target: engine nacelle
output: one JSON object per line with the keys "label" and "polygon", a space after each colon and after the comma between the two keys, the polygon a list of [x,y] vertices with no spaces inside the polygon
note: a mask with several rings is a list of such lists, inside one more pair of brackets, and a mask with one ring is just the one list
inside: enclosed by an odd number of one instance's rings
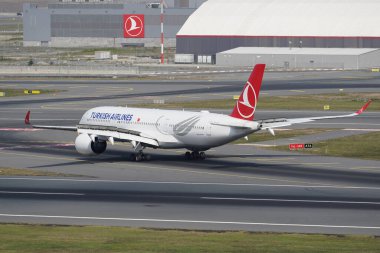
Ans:
{"label": "engine nacelle", "polygon": [[83,155],[97,155],[102,153],[106,150],[107,146],[107,142],[105,141],[101,141],[95,140],[97,141],[93,142],[88,134],[81,134],[76,138],[75,143],[75,147],[78,153],[82,154]]}

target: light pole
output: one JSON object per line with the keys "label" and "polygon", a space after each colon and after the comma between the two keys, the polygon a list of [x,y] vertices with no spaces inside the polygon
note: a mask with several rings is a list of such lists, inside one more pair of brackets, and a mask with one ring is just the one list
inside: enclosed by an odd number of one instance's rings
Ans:
{"label": "light pole", "polygon": [[161,8],[161,13],[160,17],[161,25],[161,64],[164,64],[164,29],[163,25],[164,21],[164,5],[163,7],[164,3],[164,0],[161,0],[160,6]]}

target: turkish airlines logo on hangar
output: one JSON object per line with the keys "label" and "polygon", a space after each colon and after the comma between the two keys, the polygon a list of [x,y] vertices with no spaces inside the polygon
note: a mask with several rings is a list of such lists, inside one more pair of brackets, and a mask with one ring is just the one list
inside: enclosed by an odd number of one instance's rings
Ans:
{"label": "turkish airlines logo on hangar", "polygon": [[145,36],[145,32],[144,25],[145,27],[144,19],[144,15],[140,14],[134,14],[130,15],[124,15],[124,37],[127,38],[144,38]]}

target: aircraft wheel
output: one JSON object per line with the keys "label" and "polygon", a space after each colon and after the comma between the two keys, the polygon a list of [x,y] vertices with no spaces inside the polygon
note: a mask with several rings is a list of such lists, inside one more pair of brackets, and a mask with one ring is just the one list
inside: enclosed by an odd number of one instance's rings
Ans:
{"label": "aircraft wheel", "polygon": [[130,157],[131,162],[132,161],[136,161],[136,155],[135,154],[131,154]]}
{"label": "aircraft wheel", "polygon": [[191,153],[190,152],[186,152],[185,154],[185,158],[186,160],[190,160],[192,157]]}
{"label": "aircraft wheel", "polygon": [[143,160],[143,156],[141,154],[137,154],[136,157],[136,162],[139,162]]}
{"label": "aircraft wheel", "polygon": [[144,155],[142,153],[138,153],[136,156],[136,160],[134,161],[139,162],[143,160],[144,160]]}
{"label": "aircraft wheel", "polygon": [[205,160],[206,159],[206,155],[205,152],[200,152],[200,154],[199,155],[201,160]]}

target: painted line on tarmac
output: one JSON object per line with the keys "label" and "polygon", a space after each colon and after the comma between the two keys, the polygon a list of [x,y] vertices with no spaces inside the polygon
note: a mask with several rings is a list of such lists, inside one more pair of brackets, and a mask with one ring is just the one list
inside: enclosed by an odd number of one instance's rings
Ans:
{"label": "painted line on tarmac", "polygon": [[[232,174],[213,172],[198,171],[186,169],[179,169],[163,167],[155,166],[144,165],[140,165],[134,164],[134,168],[135,167],[165,171],[173,171],[185,173],[199,174],[202,175],[214,176],[236,178],[262,180],[292,184],[296,184],[309,185],[310,188],[314,185],[319,185],[316,183],[304,181],[292,180],[280,179],[265,177],[248,176],[242,175]],[[42,156],[26,154],[15,153],[7,152],[1,152],[0,150],[0,154],[21,156],[28,157],[37,158],[65,160],[76,161],[83,161],[79,159],[46,156]],[[107,166],[113,166],[111,167],[121,168],[117,164],[123,165],[124,167],[125,163],[106,163]],[[101,160],[98,166],[105,166]],[[325,186],[332,186],[329,184],[325,184]]]}
{"label": "painted line on tarmac", "polygon": [[56,148],[65,147],[71,147],[75,146],[75,144],[69,143],[55,143],[57,144],[41,145],[20,145],[16,146],[0,147],[0,150],[10,150],[23,149],[40,148],[53,148],[58,147]]}
{"label": "painted line on tarmac", "polygon": [[341,130],[348,131],[363,131],[368,132],[366,131],[371,132],[375,132],[380,131],[380,129],[343,129]]}
{"label": "painted line on tarmac", "polygon": [[380,126],[380,124],[363,123],[342,123],[336,122],[338,123],[302,123],[300,124],[309,125],[338,125],[336,124],[343,125],[352,125],[369,126]]}
{"label": "painted line on tarmac", "polygon": [[337,189],[368,190],[380,190],[380,187],[353,186],[327,185],[290,185],[284,184],[280,185],[272,184],[253,184],[245,183],[247,184],[227,183],[222,183],[204,182],[206,183],[198,182],[191,182],[169,181],[139,181],[117,180],[95,179],[80,179],[46,178],[8,177],[0,177],[0,181],[14,180],[17,181],[43,181],[72,182],[95,183],[126,183],[135,184],[133,183],[142,184],[161,184],[184,185],[198,185],[203,186],[203,185],[226,186],[245,186],[250,187],[287,188],[306,188],[310,189],[315,188],[333,189]]}
{"label": "painted line on tarmac", "polygon": [[42,129],[25,128],[24,128],[0,128],[0,131],[15,132],[30,132],[41,131]]}
{"label": "painted line on tarmac", "polygon": [[348,168],[351,170],[361,170],[373,172],[380,172],[380,166],[376,167],[354,167]]}
{"label": "painted line on tarmac", "polygon": [[157,222],[178,223],[197,224],[232,225],[240,225],[261,226],[294,227],[303,227],[326,228],[334,228],[359,229],[363,229],[380,230],[380,227],[372,226],[343,225],[336,225],[314,224],[302,224],[274,223],[252,222],[230,221],[223,221],[201,220],[182,220],[160,219],[138,218],[127,218],[105,217],[97,217],[75,216],[69,216],[47,215],[40,215],[18,214],[0,214],[0,217],[7,217],[30,218],[40,218],[47,219],[45,218],[58,219],[85,220],[94,220],[113,221],[148,222]]}
{"label": "painted line on tarmac", "polygon": [[235,178],[249,179],[262,180],[280,182],[292,183],[297,184],[297,183],[302,184],[310,184],[310,186],[315,185],[316,185],[316,183],[303,181],[294,180],[278,179],[266,177],[249,176],[232,174],[213,172],[198,171],[187,169],[178,169],[172,168],[158,167],[148,166],[138,165],[134,165],[137,167],[162,170],[172,171],[189,173],[196,174],[214,176],[226,177]]}
{"label": "painted line on tarmac", "polygon": [[338,204],[363,204],[376,205],[380,205],[380,202],[371,202],[351,201],[345,201],[325,200],[312,200],[284,199],[270,199],[250,198],[233,198],[213,197],[201,197],[201,199],[212,200],[226,200],[247,201],[255,201],[276,202],[291,202],[312,203],[317,203]]}
{"label": "painted line on tarmac", "polygon": [[72,89],[84,88],[88,88],[90,86],[84,85],[82,86],[70,86],[67,88]]}
{"label": "painted line on tarmac", "polygon": [[323,165],[321,166],[326,165],[338,165],[341,163],[334,162],[332,163],[297,163],[297,165],[318,165],[316,166]]}
{"label": "painted line on tarmac", "polygon": [[6,191],[0,191],[0,194],[22,194],[39,195],[59,195],[76,196],[83,196],[87,194],[77,193],[58,193],[40,192],[24,192]]}

